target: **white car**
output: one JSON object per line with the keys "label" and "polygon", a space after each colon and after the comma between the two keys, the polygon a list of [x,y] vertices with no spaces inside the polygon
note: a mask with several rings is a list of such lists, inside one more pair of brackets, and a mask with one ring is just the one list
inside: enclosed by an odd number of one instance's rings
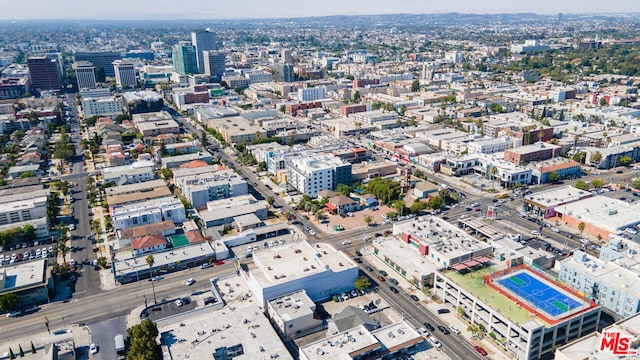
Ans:
{"label": "white car", "polygon": [[531,234],[535,236],[539,236],[542,234],[539,232],[540,231],[535,230],[531,231]]}
{"label": "white car", "polygon": [[90,353],[92,354],[96,354],[98,351],[98,347],[93,343],[91,344],[90,345]]}
{"label": "white car", "polygon": [[344,240],[343,242],[342,240],[342,245],[348,245],[352,242],[348,240]]}
{"label": "white car", "polygon": [[196,280],[193,278],[188,278],[190,279],[186,280],[185,284],[186,286],[190,286],[194,284]]}
{"label": "white car", "polygon": [[432,336],[429,339],[429,340],[433,345],[433,346],[437,348],[441,348],[442,346],[442,345],[439,341],[439,340]]}
{"label": "white car", "polygon": [[553,227],[550,229],[554,232],[558,233],[561,231],[557,228]]}
{"label": "white car", "polygon": [[309,232],[309,234],[315,236],[316,234],[316,232],[314,230],[310,229]]}
{"label": "white car", "polygon": [[69,226],[69,230],[73,231],[74,229],[75,231],[75,224],[70,224]]}
{"label": "white car", "polygon": [[183,302],[179,299],[175,300],[175,304],[178,308],[179,307],[183,306]]}
{"label": "white car", "polygon": [[429,332],[424,328],[422,327],[418,329],[418,332],[422,335],[426,337],[430,336],[429,335]]}
{"label": "white car", "polygon": [[451,331],[455,334],[460,334],[460,330],[454,326],[452,325],[449,326],[449,327]]}

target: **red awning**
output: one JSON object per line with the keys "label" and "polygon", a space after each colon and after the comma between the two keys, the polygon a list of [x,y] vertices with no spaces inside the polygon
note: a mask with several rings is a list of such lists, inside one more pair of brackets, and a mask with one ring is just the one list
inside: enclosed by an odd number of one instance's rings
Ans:
{"label": "red awning", "polygon": [[478,261],[473,260],[466,262],[463,264],[469,267],[471,267],[476,266],[480,264]]}
{"label": "red awning", "polygon": [[336,210],[337,208],[334,204],[330,203],[326,203],[325,207],[326,206],[329,210]]}
{"label": "red awning", "polygon": [[454,269],[458,271],[460,271],[465,269],[468,267],[464,264],[458,264],[454,266],[453,265],[453,269]]}
{"label": "red awning", "polygon": [[484,256],[482,257],[481,257],[477,259],[474,260],[481,263],[491,262],[490,261],[492,260],[489,258]]}

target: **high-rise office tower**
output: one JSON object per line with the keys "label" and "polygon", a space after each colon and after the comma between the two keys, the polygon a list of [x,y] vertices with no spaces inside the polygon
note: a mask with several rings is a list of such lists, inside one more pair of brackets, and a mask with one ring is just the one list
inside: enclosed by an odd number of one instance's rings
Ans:
{"label": "high-rise office tower", "polygon": [[135,66],[133,62],[126,60],[117,60],[113,62],[113,66],[117,84],[122,88],[129,87],[134,88],[137,84],[135,72]]}
{"label": "high-rise office tower", "polygon": [[48,90],[58,90],[62,88],[61,80],[61,76],[58,65],[58,60],[50,58],[46,56],[35,56],[33,57],[29,57],[27,61],[29,72],[31,87],[35,89]]}
{"label": "high-rise office tower", "polygon": [[174,45],[173,48],[172,57],[174,70],[180,74],[184,75],[187,74],[195,74],[199,73],[198,69],[196,51],[195,46],[191,45]]}
{"label": "high-rise office tower", "polygon": [[225,68],[226,56],[225,52],[209,51],[203,51],[204,65],[204,73],[219,81],[224,73]]}
{"label": "high-rise office tower", "polygon": [[215,34],[208,29],[204,31],[191,32],[192,44],[195,48],[197,56],[197,67],[199,73],[205,73],[204,56],[204,51],[209,51],[216,50],[215,38]]}
{"label": "high-rise office tower", "polygon": [[92,63],[85,61],[81,61],[73,63],[73,67],[75,70],[78,89],[91,89],[96,88],[96,84],[95,67]]}
{"label": "high-rise office tower", "polygon": [[104,71],[105,76],[114,77],[115,75],[114,68],[111,64],[116,60],[122,59],[122,54],[119,52],[75,52],[74,55],[74,62],[84,61],[88,61],[94,64],[95,68],[101,67]]}
{"label": "high-rise office tower", "polygon": [[286,63],[291,63],[293,62],[292,55],[292,51],[289,49],[283,49],[281,53],[282,61],[283,63],[288,64]]}

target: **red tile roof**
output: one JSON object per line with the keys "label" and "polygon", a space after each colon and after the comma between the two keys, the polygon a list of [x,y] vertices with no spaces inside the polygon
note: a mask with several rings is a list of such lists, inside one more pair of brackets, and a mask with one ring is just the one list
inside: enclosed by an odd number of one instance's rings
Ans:
{"label": "red tile roof", "polygon": [[139,250],[149,248],[166,244],[166,239],[161,235],[157,234],[155,235],[149,235],[137,238],[131,241],[131,245],[134,250]]}

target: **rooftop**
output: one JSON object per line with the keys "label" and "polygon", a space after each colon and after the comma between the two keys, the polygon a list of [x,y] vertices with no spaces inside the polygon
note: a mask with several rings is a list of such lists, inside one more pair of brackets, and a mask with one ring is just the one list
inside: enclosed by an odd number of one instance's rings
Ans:
{"label": "rooftop", "polygon": [[580,221],[597,226],[598,227],[607,230],[612,233],[630,226],[640,223],[640,219],[637,214],[640,214],[640,203],[630,203],[616,199],[609,198],[604,196],[595,196],[564,205],[562,209],[564,214],[580,219]]}
{"label": "rooftop", "polygon": [[327,244],[321,243],[317,243],[313,246],[305,241],[290,243],[276,247],[269,247],[258,253],[254,254],[253,258],[256,268],[251,271],[260,284],[264,288],[269,287],[279,283],[291,281],[300,278],[307,277],[315,273],[321,273],[327,271],[339,272],[356,267],[355,263],[343,253],[339,251]]}
{"label": "rooftop", "polygon": [[[171,358],[175,360],[209,360],[214,359],[213,353],[242,348],[233,359],[238,360],[245,360],[277,358],[279,360],[292,360],[291,356],[257,303],[251,300],[243,301],[251,295],[245,281],[237,281],[233,278],[212,279],[227,304],[233,304],[216,309],[212,305],[202,308],[202,300],[192,297],[192,301],[199,304],[195,311],[184,313],[173,321],[164,321],[157,326],[163,337],[163,352],[171,352]],[[211,292],[207,291],[202,297],[211,296]]]}
{"label": "rooftop", "polygon": [[271,306],[283,321],[287,321],[305,316],[313,315],[316,305],[307,294],[305,290],[301,290],[270,300],[269,302]]}
{"label": "rooftop", "polygon": [[16,263],[6,266],[0,267],[0,285],[4,286],[0,289],[0,293],[7,291],[13,291],[22,288],[26,288],[31,286],[44,284],[46,280],[46,275],[45,271],[46,267],[46,259],[38,259],[38,260]]}
{"label": "rooftop", "polygon": [[389,238],[378,241],[377,239],[373,244],[374,248],[379,249],[381,257],[385,257],[402,268],[407,271],[406,278],[422,279],[423,276],[436,272],[440,266],[418,255],[414,247],[392,238]]}
{"label": "rooftop", "polygon": [[592,193],[588,191],[578,189],[569,185],[552,188],[534,193],[525,197],[525,200],[544,206],[549,207],[555,206],[557,205],[571,203],[578,200],[591,197]]}

